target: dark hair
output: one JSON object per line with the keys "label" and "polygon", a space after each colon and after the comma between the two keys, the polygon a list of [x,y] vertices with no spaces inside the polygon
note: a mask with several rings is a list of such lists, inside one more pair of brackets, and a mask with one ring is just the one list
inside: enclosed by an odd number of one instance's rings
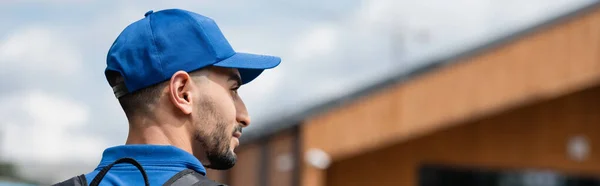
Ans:
{"label": "dark hair", "polygon": [[[152,106],[157,102],[162,91],[167,84],[167,82],[163,82],[147,87],[125,95],[117,99],[118,100],[122,108],[128,117],[133,116],[137,114],[144,114],[149,112]],[[123,82],[123,79],[120,73],[113,71],[106,71],[106,77],[112,87]]]}
{"label": "dark hair", "polygon": [[141,89],[130,94],[125,95],[118,99],[121,106],[127,115],[132,115],[138,113],[146,113],[150,111],[152,105],[156,104],[164,87],[166,86],[166,82],[163,82]]}

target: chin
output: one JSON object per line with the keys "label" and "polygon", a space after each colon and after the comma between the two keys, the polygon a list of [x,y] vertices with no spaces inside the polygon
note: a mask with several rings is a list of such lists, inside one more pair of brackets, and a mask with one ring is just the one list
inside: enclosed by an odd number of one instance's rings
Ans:
{"label": "chin", "polygon": [[233,147],[229,149],[229,153],[233,155],[236,155],[236,149],[237,148]]}

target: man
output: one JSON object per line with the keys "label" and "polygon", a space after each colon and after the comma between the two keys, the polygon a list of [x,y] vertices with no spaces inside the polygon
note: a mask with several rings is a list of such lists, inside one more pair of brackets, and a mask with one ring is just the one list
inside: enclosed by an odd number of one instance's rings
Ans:
{"label": "man", "polygon": [[240,86],[254,80],[263,70],[276,67],[282,60],[278,57],[235,52],[212,19],[189,11],[177,9],[170,9],[156,12],[148,11],[144,18],[126,27],[118,37],[109,50],[107,57],[106,77],[126,115],[129,123],[129,132],[126,144],[106,149],[97,168],[80,179],[90,184],[111,185],[143,185],[146,178],[149,185],[162,185],[184,170],[191,170],[202,175],[206,174],[205,167],[222,170],[232,168],[237,160],[233,149],[239,145],[239,139],[242,134],[242,129],[251,123],[245,106],[237,91]]}

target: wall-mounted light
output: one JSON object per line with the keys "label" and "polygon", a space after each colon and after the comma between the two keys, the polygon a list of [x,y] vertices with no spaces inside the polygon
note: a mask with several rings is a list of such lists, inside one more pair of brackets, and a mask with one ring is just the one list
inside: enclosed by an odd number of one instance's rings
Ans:
{"label": "wall-mounted light", "polygon": [[573,160],[581,162],[582,161],[586,160],[589,155],[590,151],[590,148],[588,140],[584,135],[578,135],[570,138],[567,143],[567,152],[569,157]]}
{"label": "wall-mounted light", "polygon": [[320,149],[316,149],[315,148],[308,150],[305,155],[305,160],[312,166],[323,170],[328,168],[331,163],[331,157],[327,153]]}

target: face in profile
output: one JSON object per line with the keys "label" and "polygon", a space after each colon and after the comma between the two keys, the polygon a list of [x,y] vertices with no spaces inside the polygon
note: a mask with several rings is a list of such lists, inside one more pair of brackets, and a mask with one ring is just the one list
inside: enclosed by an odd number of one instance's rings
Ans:
{"label": "face in profile", "polygon": [[194,145],[200,147],[205,152],[193,152],[197,156],[205,156],[208,162],[202,162],[208,167],[213,169],[222,170],[229,169],[235,165],[237,157],[233,150],[239,145],[239,137],[241,137],[243,127],[246,127],[249,123],[248,113],[243,102],[237,93],[237,90],[241,84],[239,73],[236,69],[232,69],[213,67],[208,70],[207,75],[200,78],[197,83],[198,98],[193,112],[194,124]]}

